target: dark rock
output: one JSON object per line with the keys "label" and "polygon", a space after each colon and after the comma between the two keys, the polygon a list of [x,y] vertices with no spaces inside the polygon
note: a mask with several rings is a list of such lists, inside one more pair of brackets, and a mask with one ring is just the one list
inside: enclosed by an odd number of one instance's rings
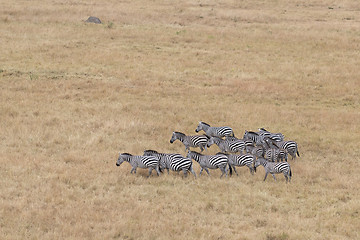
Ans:
{"label": "dark rock", "polygon": [[101,24],[102,23],[100,19],[96,17],[91,16],[84,22],[88,22],[97,24]]}

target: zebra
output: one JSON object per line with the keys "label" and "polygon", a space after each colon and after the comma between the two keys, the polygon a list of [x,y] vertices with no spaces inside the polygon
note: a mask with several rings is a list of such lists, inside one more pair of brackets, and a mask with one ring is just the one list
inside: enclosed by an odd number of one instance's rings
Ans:
{"label": "zebra", "polygon": [[267,161],[271,161],[273,162],[277,161],[277,162],[285,160],[287,163],[287,151],[284,149],[274,148],[270,148],[265,151],[264,156]]}
{"label": "zebra", "polygon": [[283,173],[286,180],[286,182],[290,181],[292,176],[292,172],[290,166],[291,165],[287,162],[279,162],[277,163],[273,162],[269,162],[264,159],[265,158],[260,158],[255,161],[255,168],[261,165],[264,167],[266,173],[263,181],[265,181],[269,173],[272,174],[272,175],[276,182],[276,178],[274,174],[276,174]]}
{"label": "zebra", "polygon": [[228,160],[227,156],[222,154],[220,155],[203,155],[199,153],[192,151],[188,151],[187,158],[192,159],[193,159],[197,162],[198,162],[201,168],[199,175],[200,177],[203,170],[205,170],[210,177],[210,174],[208,168],[210,169],[214,169],[219,168],[222,172],[222,176],[221,174],[220,178],[225,174],[226,177],[228,172],[227,165],[229,165],[230,175],[230,177],[232,173],[232,169],[228,162]]}
{"label": "zebra", "polygon": [[230,152],[234,152],[232,153],[239,152],[243,152],[245,148],[245,142],[241,140],[236,140],[232,141],[224,140],[218,137],[210,137],[210,138],[207,143],[207,147],[209,147],[214,144],[215,144],[219,147],[221,151],[225,153]]}
{"label": "zebra", "polygon": [[245,139],[249,139],[256,143],[257,144],[261,144],[263,143],[263,139],[262,138],[258,133],[252,131],[248,131],[246,129],[243,137],[244,141]]}
{"label": "zebra", "polygon": [[263,146],[261,145],[263,144],[258,144],[258,145],[253,147],[249,147],[250,153],[258,158],[260,157],[264,157],[265,150]]}
{"label": "zebra", "polygon": [[169,168],[170,170],[178,172],[182,170],[184,174],[185,177],[187,177],[187,172],[190,171],[195,177],[196,179],[196,175],[194,171],[192,166],[193,162],[190,159],[186,158],[179,154],[174,154],[158,153],[157,151],[153,150],[145,150],[144,152],[144,156],[154,156],[160,159],[160,168],[163,169],[167,169],[168,175],[169,173]]}
{"label": "zebra", "polygon": [[294,141],[281,141],[277,142],[272,140],[271,143],[280,149],[284,149],[292,156],[292,160],[296,159],[296,153],[300,158],[300,155],[298,151],[298,147],[296,142]]}
{"label": "zebra", "polygon": [[[273,161],[271,162],[279,161],[283,161],[283,160],[287,161],[287,150],[282,148],[280,148],[276,145],[272,145],[270,144],[272,140],[270,138],[266,137],[264,139],[264,144],[261,145],[265,148],[264,157],[267,161]],[[275,147],[270,147],[273,146]]]}
{"label": "zebra", "polygon": [[255,142],[251,139],[240,139],[234,136],[227,136],[226,135],[225,140],[230,141],[235,141],[240,140],[244,141],[245,145],[245,149],[246,153],[251,153],[252,148],[255,146]]}
{"label": "zebra", "polygon": [[125,161],[129,162],[132,167],[131,171],[130,172],[132,175],[133,171],[136,175],[136,171],[137,167],[142,168],[149,168],[149,173],[148,178],[151,174],[153,169],[155,169],[157,173],[158,177],[160,174],[159,164],[159,160],[157,157],[151,156],[134,156],[128,153],[120,153],[120,154],[116,163],[116,166],[119,166]]}
{"label": "zebra", "polygon": [[187,136],[183,133],[179,132],[173,132],[172,137],[170,140],[170,143],[172,143],[176,140],[178,139],[180,141],[185,145],[185,151],[188,150],[190,150],[190,147],[200,147],[201,152],[206,148],[207,140],[208,142],[208,137],[204,135],[201,135]]}
{"label": "zebra", "polygon": [[259,128],[259,130],[258,134],[263,138],[267,137],[273,140],[278,142],[283,141],[284,141],[284,135],[280,133],[272,133],[263,128]]}
{"label": "zebra", "polygon": [[[256,158],[254,155],[250,154],[234,155],[230,154],[226,154],[227,158],[228,156],[229,165],[233,168],[235,173],[238,175],[235,166],[239,166],[239,167],[243,166],[247,166],[249,168],[250,172],[253,176],[254,172],[256,172],[256,168],[254,166]],[[222,153],[216,153],[219,154],[224,154]]]}
{"label": "zebra", "polygon": [[199,124],[195,131],[196,132],[198,132],[202,130],[206,133],[207,136],[212,137],[219,137],[221,138],[227,136],[234,136],[234,132],[233,132],[232,128],[224,126],[225,127],[212,127],[208,124],[204,122],[199,122]]}

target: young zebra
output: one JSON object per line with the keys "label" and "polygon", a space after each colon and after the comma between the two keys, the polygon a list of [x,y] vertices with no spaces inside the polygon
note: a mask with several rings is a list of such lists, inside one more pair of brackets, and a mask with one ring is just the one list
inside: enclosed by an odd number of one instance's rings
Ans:
{"label": "young zebra", "polygon": [[151,156],[134,156],[128,153],[120,153],[120,154],[116,163],[116,166],[119,166],[125,161],[129,162],[132,167],[130,174],[134,172],[136,175],[136,171],[137,167],[142,168],[149,168],[149,173],[148,178],[151,174],[153,169],[155,169],[157,173],[158,177],[160,175],[159,164],[159,160],[157,157]]}
{"label": "young zebra", "polygon": [[206,148],[207,140],[208,142],[208,137],[204,135],[187,136],[183,133],[179,132],[173,132],[172,137],[170,140],[170,143],[172,143],[176,140],[178,139],[180,141],[185,145],[185,151],[188,150],[190,150],[190,147],[195,147],[193,148],[200,147],[201,152]]}
{"label": "young zebra", "polygon": [[188,151],[187,158],[193,159],[197,162],[198,162],[201,168],[199,175],[199,177],[204,169],[208,174],[210,177],[210,174],[208,168],[211,169],[215,169],[219,168],[222,172],[222,175],[219,177],[221,178],[225,173],[226,177],[228,172],[227,165],[229,165],[230,175],[232,174],[232,169],[228,162],[228,160],[227,156],[222,154],[220,155],[203,155],[199,153],[192,151]]}
{"label": "young zebra", "polygon": [[269,162],[264,159],[264,158],[260,158],[255,161],[255,168],[261,165],[264,167],[266,173],[264,178],[264,182],[266,179],[268,174],[271,173],[276,182],[276,178],[274,174],[276,174],[283,173],[286,180],[286,182],[287,182],[291,180],[292,174],[290,166],[288,162],[279,162],[277,163],[273,162]]}
{"label": "young zebra", "polygon": [[212,137],[219,137],[221,138],[227,136],[234,136],[234,132],[233,132],[232,128],[224,126],[225,127],[212,127],[208,124],[204,122],[199,122],[199,124],[195,131],[196,132],[198,132],[202,130],[206,133],[207,136]]}
{"label": "young zebra", "polygon": [[241,140],[233,140],[235,141],[224,140],[218,137],[210,137],[209,141],[208,139],[207,147],[209,147],[214,144],[216,144],[223,153],[227,153],[230,152],[234,153],[239,152],[243,152],[245,148],[245,142]]}
{"label": "young zebra", "polygon": [[270,139],[269,137],[265,137],[264,140],[264,144],[262,144],[265,150],[264,156],[266,160],[274,162],[277,161],[283,161],[283,160],[287,161],[287,154],[288,154],[286,149],[280,148],[275,144],[271,144],[276,141]]}
{"label": "young zebra", "polygon": [[[254,166],[256,158],[256,157],[251,154],[235,155],[230,154],[226,154],[227,158],[228,156],[229,165],[233,168],[235,173],[238,175],[235,166],[240,166],[238,167],[246,166],[249,168],[250,172],[253,176],[254,172],[256,172],[256,168]],[[219,154],[224,154],[222,153],[216,153]]]}
{"label": "young zebra", "polygon": [[186,158],[179,154],[174,154],[158,153],[157,151],[153,150],[145,150],[144,152],[144,156],[154,156],[160,159],[160,168],[163,169],[167,169],[168,175],[169,173],[169,168],[170,170],[178,172],[182,170],[184,174],[185,177],[187,177],[187,172],[190,171],[195,177],[196,179],[196,175],[194,171],[192,166],[193,162],[190,159]]}

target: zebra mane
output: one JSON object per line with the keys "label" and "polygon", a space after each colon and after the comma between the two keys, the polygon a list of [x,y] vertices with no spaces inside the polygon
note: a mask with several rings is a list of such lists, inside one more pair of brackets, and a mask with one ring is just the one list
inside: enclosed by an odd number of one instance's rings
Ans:
{"label": "zebra mane", "polygon": [[210,125],[204,122],[200,122],[200,123],[205,125],[209,127],[210,127]]}
{"label": "zebra mane", "polygon": [[154,150],[144,150],[144,154],[145,152],[148,153],[156,153],[157,155],[158,152]]}
{"label": "zebra mane", "polygon": [[264,128],[259,128],[259,131],[263,131],[270,132]]}
{"label": "zebra mane", "polygon": [[259,135],[257,132],[249,131],[247,132],[251,134]]}
{"label": "zebra mane", "polygon": [[121,155],[133,156],[131,155],[133,154],[127,153],[121,153]]}
{"label": "zebra mane", "polygon": [[227,153],[219,152],[214,155],[224,155],[228,156],[230,154]]}
{"label": "zebra mane", "polygon": [[179,134],[185,136],[187,136],[185,134],[181,132],[176,132],[176,131],[173,133]]}

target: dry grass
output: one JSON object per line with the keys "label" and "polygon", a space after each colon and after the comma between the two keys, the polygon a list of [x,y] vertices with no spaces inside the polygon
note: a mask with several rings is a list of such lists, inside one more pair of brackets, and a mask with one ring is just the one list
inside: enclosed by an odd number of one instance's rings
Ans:
{"label": "dry grass", "polygon": [[[120,1],[0,1],[0,94],[0,176],[0,239],[112,239],[358,239],[360,222],[359,166],[360,86],[359,3],[354,0],[340,1],[245,1]],[[255,130],[260,127],[284,133],[287,138],[298,142],[301,158],[291,164],[293,171],[292,183],[286,185],[281,175],[275,183],[270,176],[263,184],[263,168],[252,177],[246,168],[240,169],[240,176],[219,180],[219,172],[213,171],[211,177],[183,178],[175,173],[146,179],[147,170],[138,170],[137,175],[130,175],[130,166],[125,164],[116,169],[115,164],[119,150],[141,155],[144,149],[185,153],[181,143],[169,144],[172,130],[193,134],[199,120],[216,125],[230,125],[240,137],[245,130]],[[91,14],[103,20],[103,25],[88,24],[84,22]],[[213,146],[208,153],[218,150]]]}

